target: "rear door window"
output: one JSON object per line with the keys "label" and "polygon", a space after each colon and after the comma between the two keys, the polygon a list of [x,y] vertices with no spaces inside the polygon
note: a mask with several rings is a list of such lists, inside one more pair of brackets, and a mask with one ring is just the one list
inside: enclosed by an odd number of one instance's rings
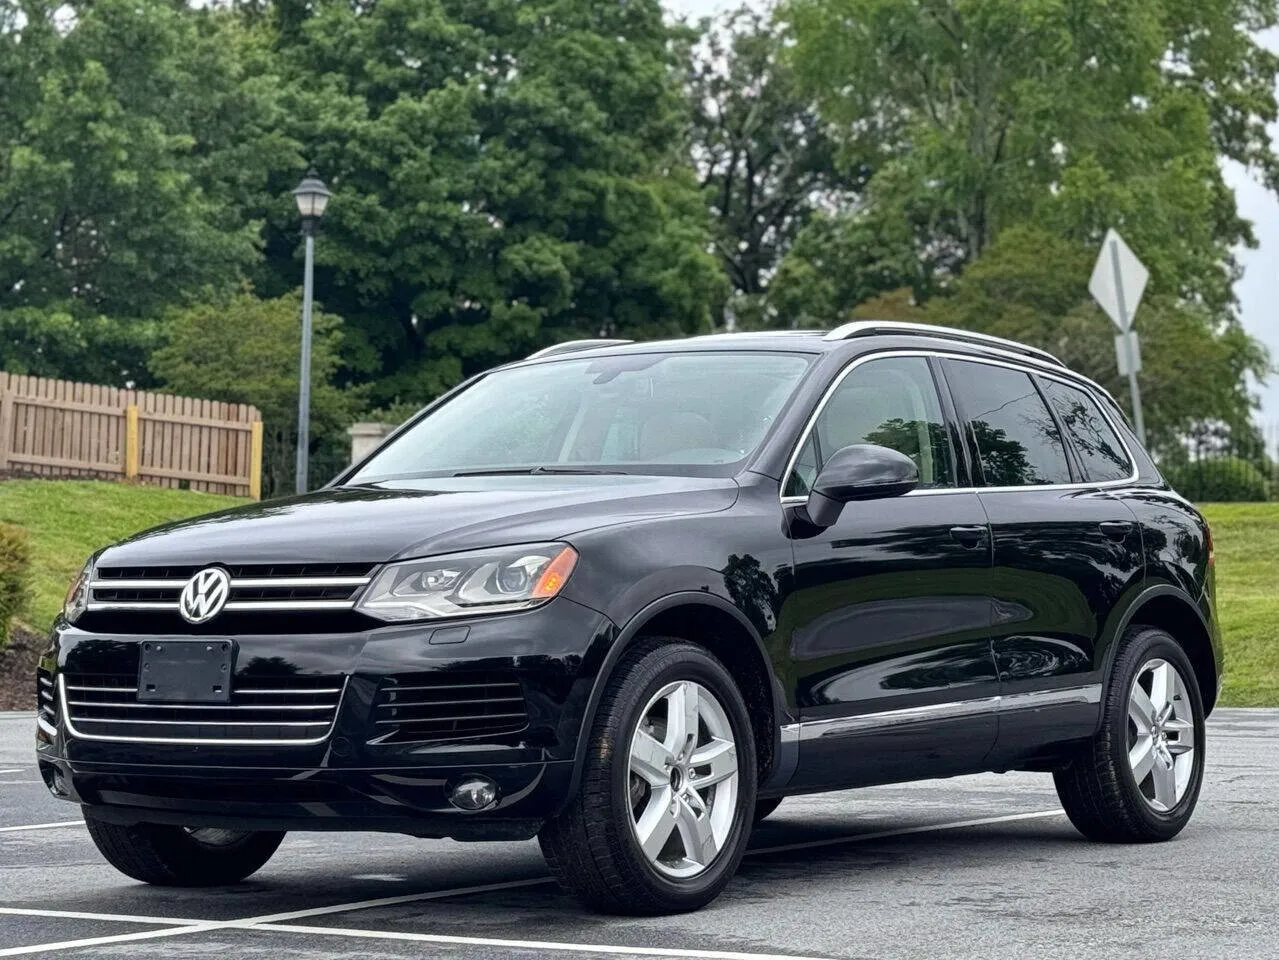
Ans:
{"label": "rear door window", "polygon": [[969,422],[976,445],[985,485],[999,487],[1029,486],[1072,483],[1072,479],[1065,447],[1054,418],[1030,375],[1022,371],[992,364],[953,360],[946,360],[946,373],[960,416]]}
{"label": "rear door window", "polygon": [[1070,386],[1060,381],[1042,377],[1041,384],[1078,456],[1084,472],[1084,479],[1090,482],[1102,482],[1123,480],[1132,476],[1132,464],[1119,438],[1101,411],[1095,399],[1084,390]]}

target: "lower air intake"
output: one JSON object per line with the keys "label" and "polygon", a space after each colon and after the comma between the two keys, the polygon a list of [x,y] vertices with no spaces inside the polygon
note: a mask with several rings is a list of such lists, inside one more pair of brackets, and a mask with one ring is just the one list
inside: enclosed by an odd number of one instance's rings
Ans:
{"label": "lower air intake", "polygon": [[406,743],[441,742],[515,733],[528,726],[527,709],[520,684],[511,675],[449,672],[395,676],[384,681],[378,691],[374,721],[378,730],[373,743]]}

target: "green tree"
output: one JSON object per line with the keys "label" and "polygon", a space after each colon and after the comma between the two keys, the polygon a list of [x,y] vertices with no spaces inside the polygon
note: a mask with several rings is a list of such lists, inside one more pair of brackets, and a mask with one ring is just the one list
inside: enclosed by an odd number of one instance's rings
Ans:
{"label": "green tree", "polygon": [[[311,6],[277,5],[273,11],[296,137],[335,193],[318,248],[320,297],[347,319],[344,359],[353,380],[369,382],[375,404],[427,399],[470,373],[561,338],[607,334],[647,336],[705,331],[724,284],[708,245],[706,214],[690,167],[678,156],[685,116],[672,40],[657,0],[386,0],[370,6],[324,0]],[[283,201],[275,207],[267,236],[268,270],[261,289],[275,292],[298,276],[296,216]],[[277,194],[293,185],[276,180]]]}
{"label": "green tree", "polygon": [[[148,320],[170,305],[191,301],[207,289],[232,287],[258,256],[260,222],[253,218],[272,168],[300,165],[293,147],[282,135],[274,83],[252,72],[262,67],[261,42],[226,10],[194,10],[162,0],[110,0],[64,5],[37,0],[0,0],[0,241],[0,361],[7,367],[115,382],[143,378]],[[57,356],[57,370],[51,370],[48,349]]]}
{"label": "green tree", "polygon": [[[928,321],[1012,338],[1049,349],[1070,366],[1105,385],[1126,410],[1130,407],[1127,380],[1118,375],[1113,343],[1115,331],[1111,322],[1091,300],[1086,287],[1096,252],[1091,246],[1065,239],[1042,229],[1022,227],[1006,230],[994,245],[956,281],[952,295],[931,300],[919,315]],[[1247,374],[1263,379],[1271,370],[1266,351],[1236,324],[1216,325],[1203,306],[1157,292],[1145,300],[1135,317],[1142,339],[1143,365],[1141,376],[1143,406],[1151,448],[1167,457],[1175,458],[1181,439],[1194,433],[1207,421],[1220,421],[1240,436],[1247,435],[1254,402],[1247,389]]]}
{"label": "green tree", "polygon": [[698,172],[716,229],[715,247],[736,296],[733,307],[747,325],[780,262],[817,210],[855,202],[869,172],[858,164],[848,172],[837,167],[834,142],[810,95],[800,89],[785,53],[785,40],[780,27],[770,16],[746,6],[726,14],[718,23],[703,21],[704,37],[690,51],[687,87],[692,116],[688,148]]}
{"label": "green tree", "polygon": [[[297,290],[273,299],[261,299],[246,289],[225,300],[199,304],[171,312],[160,325],[163,344],[150,357],[150,370],[165,390],[180,394],[256,406],[261,411],[264,423],[263,489],[266,495],[291,490],[297,437],[297,404],[299,375],[301,298]],[[346,442],[344,431],[358,405],[358,397],[334,385],[342,339],[341,319],[316,309],[313,320],[311,407],[311,450],[317,457],[317,468],[340,466]],[[318,483],[329,478],[316,476]]]}
{"label": "green tree", "polygon": [[1279,187],[1279,164],[1264,125],[1276,118],[1276,58],[1257,43],[1252,32],[1276,24],[1275,0],[787,0],[782,13],[794,35],[793,61],[804,83],[843,132],[845,150],[873,160],[872,203],[926,210],[932,229],[917,253],[942,267],[974,261],[1006,225],[1064,217],[1072,232],[1119,224],[1127,233],[1179,224],[1185,234],[1161,238],[1170,255],[1159,261],[1155,285],[1168,292],[1205,297],[1214,308],[1229,303],[1233,245],[1252,240],[1215,163],[1218,154],[1244,162]]}
{"label": "green tree", "polygon": [[1237,324],[1233,287],[1239,271],[1232,250],[1254,239],[1220,173],[1219,156],[1233,157],[1279,188],[1279,162],[1265,126],[1277,116],[1274,87],[1279,61],[1256,42],[1253,32],[1276,24],[1278,3],[1269,0],[786,0],[779,13],[792,37],[791,58],[799,79],[837,131],[844,155],[874,169],[860,204],[810,221],[781,265],[768,294],[773,313],[782,325],[826,324],[876,308],[1039,343],[1105,384],[1126,404],[1127,393],[1115,370],[1111,325],[1088,298],[1086,283],[1106,228],[1118,227],[1151,271],[1151,285],[1137,318],[1145,356],[1143,392],[1153,446],[1172,458],[1184,438],[1214,427],[1243,440],[1253,406],[1247,378],[1269,373],[1267,354]]}

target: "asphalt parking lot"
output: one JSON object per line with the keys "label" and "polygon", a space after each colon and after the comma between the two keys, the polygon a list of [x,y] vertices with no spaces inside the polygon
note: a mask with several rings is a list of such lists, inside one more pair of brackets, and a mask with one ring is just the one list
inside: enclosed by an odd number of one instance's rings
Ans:
{"label": "asphalt parking lot", "polygon": [[1210,721],[1208,775],[1197,816],[1178,841],[1156,846],[1101,846],[1084,842],[1061,814],[1048,776],[988,775],[788,800],[757,832],[738,877],[719,901],[700,913],[666,918],[611,918],[586,913],[548,881],[536,843],[466,844],[377,835],[291,834],[269,865],[244,884],[204,892],[151,888],[123,878],[99,858],[71,806],[49,797],[33,769],[30,715],[0,714],[0,956],[292,958],[408,958],[681,957],[756,960],[777,956],[846,958],[989,957],[1279,958],[1279,711],[1221,710]]}

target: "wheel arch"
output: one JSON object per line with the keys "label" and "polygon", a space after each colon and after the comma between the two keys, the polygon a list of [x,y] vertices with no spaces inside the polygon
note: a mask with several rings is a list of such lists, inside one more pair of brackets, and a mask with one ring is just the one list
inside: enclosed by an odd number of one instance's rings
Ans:
{"label": "wheel arch", "polygon": [[781,717],[785,715],[785,703],[760,635],[743,612],[727,600],[705,591],[684,591],[663,596],[642,607],[621,629],[598,671],[582,717],[568,797],[573,796],[578,788],[591,730],[604,691],[625,651],[640,638],[654,635],[675,637],[704,648],[716,656],[738,683],[750,715],[756,750],[759,782],[763,783],[778,765]]}
{"label": "wheel arch", "polygon": [[[1144,625],[1159,628],[1169,633],[1184,650],[1195,672],[1206,714],[1210,714],[1216,703],[1220,673],[1212,633],[1203,613],[1197,604],[1179,588],[1168,584],[1160,584],[1147,589],[1136,599],[1120,626],[1117,636],[1122,636],[1131,625]],[[1117,643],[1111,645],[1106,666],[1107,678],[1118,648]]]}

